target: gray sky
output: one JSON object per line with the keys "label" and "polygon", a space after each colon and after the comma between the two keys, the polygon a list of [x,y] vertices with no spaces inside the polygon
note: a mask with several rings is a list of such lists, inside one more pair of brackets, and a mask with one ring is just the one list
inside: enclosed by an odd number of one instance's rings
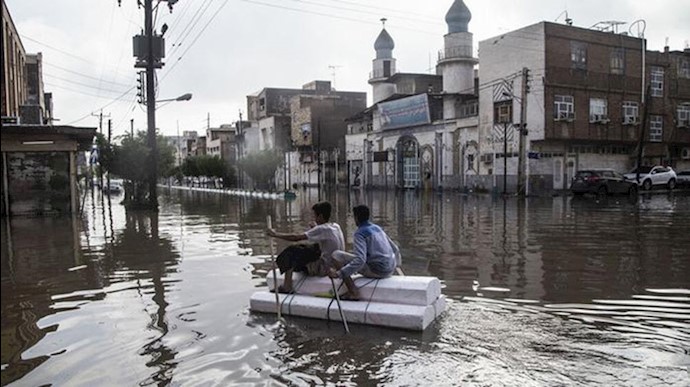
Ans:
{"label": "gray sky", "polygon": [[[446,28],[444,17],[453,0],[395,0],[179,0],[171,15],[164,3],[158,13],[157,27],[167,22],[165,67],[159,73],[159,99],[172,98],[188,92],[194,95],[192,101],[171,103],[158,108],[157,125],[165,134],[176,134],[177,121],[181,130],[204,130],[209,112],[212,127],[237,120],[240,108],[246,114],[246,96],[266,87],[298,88],[314,79],[333,80],[333,70],[328,66],[335,66],[335,86],[338,90],[366,91],[371,101],[371,90],[367,80],[374,54],[373,43],[380,30],[380,17],[388,17],[387,29],[397,44],[394,51],[399,72],[428,72],[442,46]],[[54,93],[55,114],[62,124],[97,127],[98,119],[89,115],[104,106],[104,114],[111,114],[115,136],[129,130],[129,120],[134,117],[136,129],[145,127],[145,111],[135,100],[135,90],[125,92],[136,85],[136,71],[133,67],[132,37],[143,29],[143,10],[137,10],[136,0],[123,0],[120,8],[115,0],[5,0],[28,53],[43,52],[45,89]],[[650,49],[662,50],[667,37],[671,49],[683,49],[690,38],[690,9],[686,0],[578,0],[522,0],[465,0],[473,15],[469,28],[474,33],[475,49],[478,41],[545,20],[554,21],[566,8],[575,25],[587,28],[602,20],[616,20],[630,23],[641,18],[647,21],[646,35]]]}

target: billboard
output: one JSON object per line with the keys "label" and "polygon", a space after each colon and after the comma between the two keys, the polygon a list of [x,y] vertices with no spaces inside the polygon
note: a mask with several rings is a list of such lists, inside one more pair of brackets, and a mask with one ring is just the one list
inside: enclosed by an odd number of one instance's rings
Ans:
{"label": "billboard", "polygon": [[427,94],[421,94],[388,102],[380,103],[378,107],[380,115],[380,119],[381,129],[384,130],[421,125],[430,123],[430,112]]}

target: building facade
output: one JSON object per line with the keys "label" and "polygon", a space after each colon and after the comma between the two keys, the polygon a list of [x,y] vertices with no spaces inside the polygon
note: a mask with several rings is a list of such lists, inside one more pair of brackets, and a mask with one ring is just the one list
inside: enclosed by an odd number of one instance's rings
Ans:
{"label": "building facade", "polygon": [[[568,188],[576,170],[587,168],[610,168],[625,172],[634,167],[641,145],[644,164],[682,165],[682,151],[690,142],[690,131],[682,125],[690,98],[690,79],[687,75],[688,52],[645,52],[643,63],[643,40],[629,36],[547,22],[542,22],[480,42],[480,105],[480,185],[514,192],[545,193]],[[644,121],[645,93],[643,85],[652,85],[646,125]]]}
{"label": "building facade", "polygon": [[376,54],[369,82],[372,86],[374,95],[374,105],[348,119],[347,147],[346,152],[350,187],[421,189],[462,188],[477,177],[477,123],[478,117],[475,68],[477,61],[473,56],[472,43],[473,39],[468,27],[472,15],[462,0],[455,0],[446,15],[448,32],[444,37],[445,48],[439,52],[436,74],[396,73],[393,52],[395,45],[391,36],[384,27],[374,43]]}
{"label": "building facade", "polygon": [[26,53],[18,33],[4,1],[2,1],[2,51],[3,73],[1,89],[2,88],[1,117],[20,117],[20,105],[24,104],[27,96],[26,67]]}

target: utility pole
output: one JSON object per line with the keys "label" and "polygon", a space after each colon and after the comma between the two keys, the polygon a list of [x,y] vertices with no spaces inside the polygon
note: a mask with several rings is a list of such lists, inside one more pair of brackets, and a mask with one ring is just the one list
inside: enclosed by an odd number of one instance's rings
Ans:
{"label": "utility pole", "polygon": [[134,119],[130,119],[130,130],[131,138],[134,139]]}
{"label": "utility pole", "polygon": [[102,108],[99,114],[95,114],[91,113],[91,116],[98,117],[99,117],[99,133],[102,134],[103,134],[103,130],[102,126],[103,122],[103,118],[109,118],[112,116],[109,114],[105,116],[103,114]]}
{"label": "utility pole", "polygon": [[518,179],[517,194],[526,194],[525,187],[525,167],[526,163],[525,154],[527,138],[526,120],[528,84],[529,69],[525,67],[522,70],[522,88],[520,104],[521,104],[520,118],[519,135],[518,173]]}
{"label": "utility pole", "polygon": [[504,130],[503,134],[504,140],[503,159],[504,159],[503,182],[503,195],[505,196],[507,193],[507,151],[508,147],[507,134],[508,121],[504,121]]}
{"label": "utility pole", "polygon": [[642,121],[640,127],[640,136],[638,144],[638,150],[636,170],[636,180],[639,185],[640,179],[640,167],[642,163],[643,151],[645,140],[645,130],[647,125],[648,117],[648,109],[650,102],[651,83],[650,85],[647,85],[646,92],[644,96],[643,114]]}
{"label": "utility pole", "polygon": [[[239,113],[238,131],[238,136],[236,136],[237,146],[238,151],[236,157],[238,161],[243,158],[243,154],[244,150],[243,146],[244,138],[243,129],[242,112],[240,108]],[[244,184],[243,173],[241,166],[240,168],[240,163],[237,163],[237,180],[238,188],[244,188]]]}
{"label": "utility pole", "polygon": [[154,55],[153,8],[153,0],[144,0],[145,4],[145,30],[146,40],[148,41],[146,66],[147,126],[147,140],[150,153],[149,172],[149,204],[151,208],[158,209],[157,190],[157,179],[158,175],[157,154],[156,127],[155,106],[156,102],[155,87],[155,69],[156,61]]}
{"label": "utility pole", "polygon": [[[112,136],[112,120],[108,118],[108,130],[107,145],[110,151],[112,148],[111,144]],[[110,173],[108,173],[107,178],[107,189],[110,190]]]}

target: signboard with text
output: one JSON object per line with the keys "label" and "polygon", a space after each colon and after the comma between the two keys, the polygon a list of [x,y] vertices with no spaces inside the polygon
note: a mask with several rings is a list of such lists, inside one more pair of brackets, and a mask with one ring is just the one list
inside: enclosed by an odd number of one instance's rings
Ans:
{"label": "signboard with text", "polygon": [[427,94],[421,94],[379,104],[378,107],[380,115],[381,130],[385,130],[427,124],[431,122],[428,98]]}

